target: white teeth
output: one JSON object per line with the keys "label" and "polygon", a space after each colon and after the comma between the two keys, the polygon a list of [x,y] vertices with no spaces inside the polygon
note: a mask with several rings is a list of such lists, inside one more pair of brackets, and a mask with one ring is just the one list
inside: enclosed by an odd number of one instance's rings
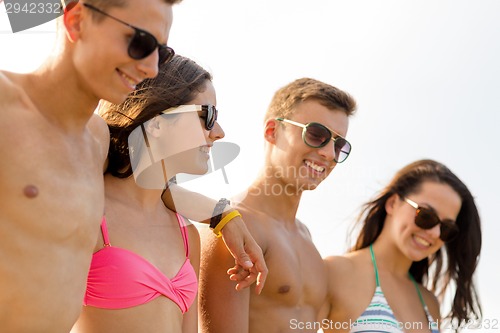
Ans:
{"label": "white teeth", "polygon": [[135,89],[137,83],[135,83],[137,82],[122,72],[120,72],[121,75],[130,85],[132,87]]}
{"label": "white teeth", "polygon": [[200,151],[201,151],[208,154],[210,152],[210,148],[207,146],[202,146],[201,148],[200,146]]}
{"label": "white teeth", "polygon": [[416,242],[424,246],[429,247],[431,244],[425,240],[420,237],[419,237],[415,235],[414,234],[414,238]]}
{"label": "white teeth", "polygon": [[320,172],[324,172],[325,168],[316,164],[313,162],[309,161],[305,161],[305,164],[309,167],[316,171],[322,173]]}

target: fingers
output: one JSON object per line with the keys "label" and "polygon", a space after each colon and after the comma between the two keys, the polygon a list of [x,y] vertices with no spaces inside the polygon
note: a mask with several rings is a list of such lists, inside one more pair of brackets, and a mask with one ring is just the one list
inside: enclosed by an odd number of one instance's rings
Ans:
{"label": "fingers", "polygon": [[255,290],[257,294],[261,293],[264,287],[266,279],[267,279],[268,271],[267,267],[263,258],[263,256],[261,261],[256,261],[253,269],[257,272],[257,277],[256,286]]}
{"label": "fingers", "polygon": [[241,290],[247,288],[256,282],[255,293],[259,294],[262,292],[268,272],[267,268],[264,264],[264,267],[260,266],[261,262],[256,261],[255,265],[249,269],[246,269],[236,262],[235,266],[227,270],[230,280],[237,282],[235,290]]}
{"label": "fingers", "polygon": [[245,280],[250,274],[251,273],[247,270],[246,270],[241,266],[237,264],[235,264],[235,266],[227,270],[227,274],[230,275],[230,280],[238,282],[238,283]]}
{"label": "fingers", "polygon": [[250,257],[253,263],[253,267],[249,269],[250,274],[242,284],[244,285],[247,280],[251,284],[256,281],[256,286],[255,290],[257,294],[261,293],[266,281],[268,273],[268,269],[266,264],[264,258],[261,248],[257,244],[253,238],[250,243],[249,241],[246,247],[246,251]]}
{"label": "fingers", "polygon": [[[256,282],[256,291],[259,295],[264,287],[268,272],[262,251],[260,247],[251,235],[246,226],[241,218],[236,218],[222,229],[223,239],[229,251],[235,259],[236,265],[230,273],[230,279],[238,282],[236,288],[238,290],[245,288]],[[241,271],[239,268],[247,272]]]}

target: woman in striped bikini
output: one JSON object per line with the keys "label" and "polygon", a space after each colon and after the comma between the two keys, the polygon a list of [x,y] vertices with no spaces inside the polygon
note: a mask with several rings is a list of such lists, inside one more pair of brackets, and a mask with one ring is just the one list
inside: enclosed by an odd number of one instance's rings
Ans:
{"label": "woman in striped bikini", "polygon": [[[324,332],[439,332],[439,328],[452,328],[455,332],[460,326],[481,318],[481,309],[472,278],[478,262],[481,246],[480,218],[473,197],[462,181],[443,165],[431,160],[421,160],[408,165],[398,172],[387,187],[373,200],[366,204],[361,215],[361,230],[353,250],[346,255],[326,258],[330,283],[328,299],[328,320],[322,321]],[[440,306],[436,296],[440,296],[453,294],[452,305],[445,322],[441,323]]]}

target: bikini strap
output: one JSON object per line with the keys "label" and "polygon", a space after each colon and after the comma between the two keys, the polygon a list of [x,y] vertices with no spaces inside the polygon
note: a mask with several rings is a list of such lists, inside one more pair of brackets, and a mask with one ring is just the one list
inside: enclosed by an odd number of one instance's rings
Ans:
{"label": "bikini strap", "polygon": [[107,227],[106,223],[106,219],[105,216],[103,216],[101,224],[101,230],[104,241],[104,247],[108,247],[111,246],[110,244]]}
{"label": "bikini strap", "polygon": [[418,284],[410,272],[408,274],[416,289],[419,297],[419,299],[421,303],[425,310],[426,306],[426,305],[422,295],[418,286]]}
{"label": "bikini strap", "polygon": [[376,281],[376,286],[379,287],[380,287],[378,271],[377,265],[373,249],[373,244],[370,244],[369,250],[370,249],[371,258],[374,268],[375,275]]}
{"label": "bikini strap", "polygon": [[190,257],[189,256],[189,246],[188,235],[187,224],[183,216],[177,213],[176,214],[176,215],[180,228],[184,243],[184,245],[186,252],[186,258]]}

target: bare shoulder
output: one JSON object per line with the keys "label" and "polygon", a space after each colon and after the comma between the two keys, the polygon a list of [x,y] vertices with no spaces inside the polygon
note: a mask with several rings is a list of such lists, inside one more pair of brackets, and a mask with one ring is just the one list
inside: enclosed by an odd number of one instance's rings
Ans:
{"label": "bare shoulder", "polygon": [[13,109],[13,108],[29,104],[29,99],[21,84],[22,79],[23,75],[2,71],[0,71],[0,103],[2,111],[2,117],[5,117],[5,110]]}
{"label": "bare shoulder", "polygon": [[329,256],[324,259],[325,264],[327,269],[329,280],[334,279],[332,280],[338,281],[351,275],[355,270],[355,261],[352,255],[346,254],[347,255],[335,256]]}

